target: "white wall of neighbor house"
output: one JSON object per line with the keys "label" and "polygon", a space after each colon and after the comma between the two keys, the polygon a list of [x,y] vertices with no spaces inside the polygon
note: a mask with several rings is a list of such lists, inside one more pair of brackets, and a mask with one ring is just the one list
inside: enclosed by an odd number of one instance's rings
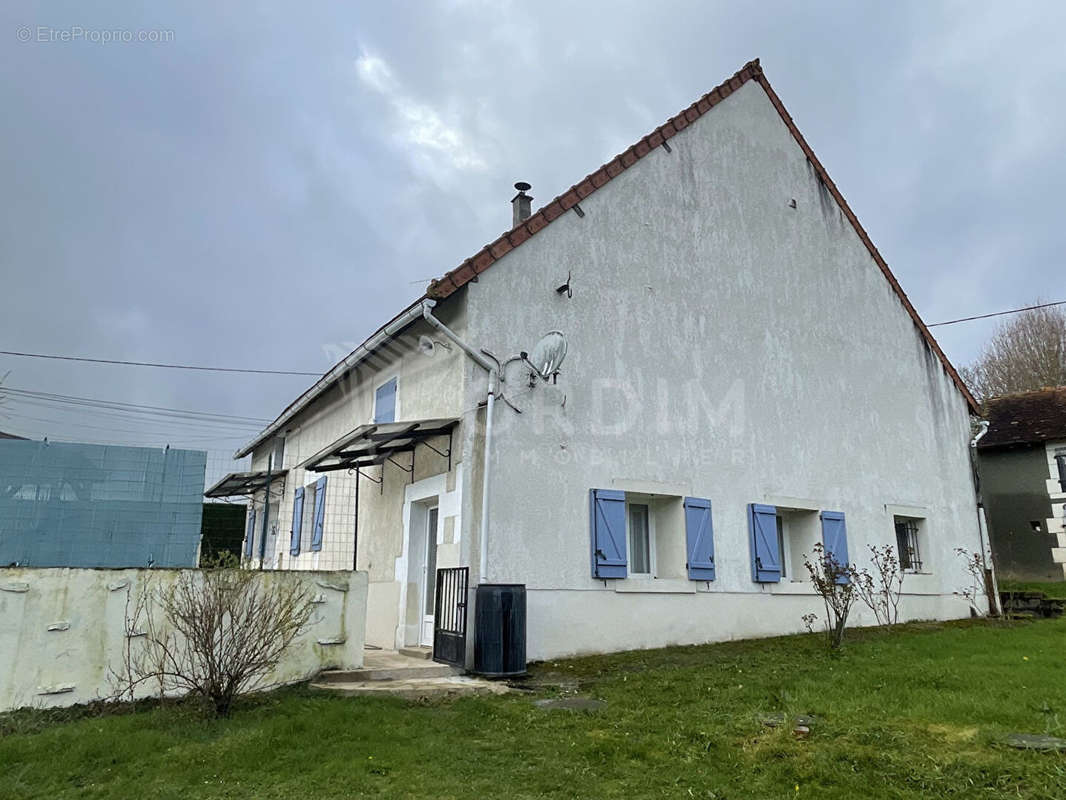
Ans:
{"label": "white wall of neighbor house", "polygon": [[[868,545],[895,545],[894,514],[920,518],[922,573],[906,576],[904,614],[912,619],[967,616],[968,604],[955,593],[971,584],[956,548],[981,549],[968,453],[969,423],[967,404],[758,85],[751,81],[674,138],[580,203],[585,217],[569,212],[485,272],[468,289],[468,339],[504,357],[527,349],[553,328],[567,333],[570,350],[556,384],[527,388],[528,372],[512,364],[503,389],[523,414],[497,404],[488,581],[527,584],[530,658],[539,659],[575,653],[791,632],[802,628],[800,616],[821,606],[805,582],[753,582],[746,506],[759,502],[816,514],[820,509],[845,512],[850,560],[866,565]],[[685,496],[711,499],[717,572],[713,583],[686,580],[683,564],[660,564],[664,579],[597,580],[591,576],[588,490],[595,488],[656,495],[668,505]],[[477,531],[480,463],[473,464],[467,528]],[[655,536],[685,540],[681,524],[662,524]],[[465,404],[478,400],[484,383],[470,380]],[[572,297],[554,291],[571,274]]]}
{"label": "white wall of neighbor house", "polygon": [[[120,687],[113,674],[122,672],[128,644],[133,654],[144,644],[133,616],[140,596],[147,592],[165,591],[185,575],[200,576],[196,570],[151,569],[58,569],[0,568],[0,711],[23,707],[55,707],[113,698]],[[263,587],[296,581],[306,588],[314,604],[309,626],[290,646],[276,670],[265,678],[262,688],[304,680],[327,668],[358,668],[363,664],[367,582],[366,572],[268,572],[256,574]],[[154,695],[158,689],[146,684],[136,694],[140,697]]]}
{"label": "white wall of neighbor house", "polygon": [[1062,471],[1060,469],[1060,460],[1066,459],[1066,440],[1053,440],[1045,443],[1049,474],[1046,486],[1052,506],[1052,517],[1046,520],[1047,531],[1057,536],[1057,546],[1052,549],[1053,560],[1061,565],[1066,579],[1066,489],[1063,485]]}
{"label": "white wall of neighbor house", "polygon": [[[391,378],[397,379],[395,421],[456,417],[462,419],[451,435],[452,462],[423,444],[415,450],[412,474],[402,469],[412,466],[410,453],[396,455],[397,464],[366,467],[359,487],[358,568],[369,573],[367,642],[387,649],[403,645],[401,616],[409,595],[405,530],[411,486],[439,476],[442,487],[438,559],[441,568],[468,562],[460,555],[462,470],[472,431],[466,422],[476,415],[476,405],[463,407],[463,384],[469,371],[465,356],[455,347],[434,346],[433,356],[426,356],[417,346],[420,335],[447,344],[447,340],[422,321],[412,326],[372,361],[360,366],[357,379],[330,390],[293,419],[285,433],[284,468],[290,471],[271,493],[280,500],[280,509],[270,526],[277,528],[276,547],[267,555],[266,568],[287,570],[352,569],[355,528],[356,476],[343,470],[318,474],[295,466],[358,427],[373,422],[376,389]],[[315,482],[323,475],[327,477],[324,525],[321,550],[311,550],[312,502]],[[465,304],[462,294],[437,308],[436,315],[461,335],[465,330]],[[303,530],[299,556],[290,554],[295,488],[305,486]],[[265,469],[272,440],[263,443],[253,454],[253,469]],[[441,452],[449,450],[449,437],[440,435],[429,442]],[[254,501],[261,514],[263,492]]]}

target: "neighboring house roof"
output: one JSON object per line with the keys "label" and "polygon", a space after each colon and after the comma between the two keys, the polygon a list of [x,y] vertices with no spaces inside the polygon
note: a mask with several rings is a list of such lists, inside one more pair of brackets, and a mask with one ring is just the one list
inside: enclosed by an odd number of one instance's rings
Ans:
{"label": "neighboring house roof", "polygon": [[24,440],[27,438],[13,434],[10,434],[2,431],[0,431],[0,439],[20,440]]}
{"label": "neighboring house roof", "polygon": [[1042,443],[1049,440],[1066,439],[1066,387],[1058,387],[992,398],[988,403],[987,418],[989,422],[988,432],[978,441],[978,450],[1020,444]]}
{"label": "neighboring house roof", "polygon": [[522,244],[604,185],[691,124],[752,79],[763,88],[786,126],[891,286],[926,342],[939,359],[974,414],[979,412],[978,404],[920,317],[881,255],[819,160],[802,135],[762,71],[759,59],[755,59],[707,94],[531,215],[530,217],[430,284],[425,295],[379,329],[364,343],[285,409],[279,417],[253,441],[237,452],[236,457],[242,457],[279,429],[313,398],[330,387],[366,355],[353,358],[424,299],[444,299],[474,279],[509,252]]}

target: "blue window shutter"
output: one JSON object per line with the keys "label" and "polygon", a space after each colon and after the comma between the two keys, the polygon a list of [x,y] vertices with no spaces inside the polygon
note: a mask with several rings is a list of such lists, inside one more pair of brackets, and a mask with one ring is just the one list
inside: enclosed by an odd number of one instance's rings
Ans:
{"label": "blue window shutter", "polygon": [[625,578],[627,574],[627,535],[625,497],[624,492],[604,489],[591,489],[590,494],[590,527],[592,571],[593,578]]}
{"label": "blue window shutter", "polygon": [[683,502],[685,519],[687,548],[687,566],[689,579],[711,581],[715,580],[715,567],[711,502],[707,499],[686,497]]}
{"label": "blue window shutter", "polygon": [[254,547],[255,521],[256,513],[254,507],[249,506],[247,510],[246,535],[245,548],[245,556],[249,558],[253,557]]}
{"label": "blue window shutter", "polygon": [[397,382],[397,378],[393,378],[376,389],[375,398],[374,423],[390,423],[395,421],[395,417]]}
{"label": "blue window shutter", "polygon": [[[825,553],[832,556],[837,563],[843,566],[848,565],[848,553],[845,517],[843,512],[823,511],[821,514],[823,545]],[[848,583],[848,577],[842,576],[837,579],[837,583]]]}
{"label": "blue window shutter", "polygon": [[303,512],[304,496],[305,491],[304,487],[297,487],[294,492],[292,528],[290,535],[290,554],[297,557],[300,553],[301,534]]}
{"label": "blue window shutter", "polygon": [[748,516],[752,563],[753,580],[760,583],[779,582],[781,575],[781,563],[778,549],[776,521],[776,507],[759,504],[749,504]]}
{"label": "blue window shutter", "polygon": [[311,550],[316,552],[322,550],[322,544],[324,524],[325,506],[326,484],[327,480],[326,476],[322,476],[316,483],[315,488],[315,513],[311,544]]}

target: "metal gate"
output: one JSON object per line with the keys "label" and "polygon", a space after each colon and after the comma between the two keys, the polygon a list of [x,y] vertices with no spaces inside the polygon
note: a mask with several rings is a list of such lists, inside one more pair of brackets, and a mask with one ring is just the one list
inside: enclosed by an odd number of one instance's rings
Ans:
{"label": "metal gate", "polygon": [[439,662],[460,667],[465,665],[466,651],[467,603],[469,568],[464,566],[454,568],[441,568],[437,570],[433,646],[433,660]]}

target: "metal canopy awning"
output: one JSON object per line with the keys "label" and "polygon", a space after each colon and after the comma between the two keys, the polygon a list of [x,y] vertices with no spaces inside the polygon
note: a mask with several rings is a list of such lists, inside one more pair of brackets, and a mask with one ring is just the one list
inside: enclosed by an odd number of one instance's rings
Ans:
{"label": "metal canopy awning", "polygon": [[279,470],[275,471],[262,471],[230,473],[204,492],[204,497],[214,497],[218,498],[236,496],[251,495],[260,490],[266,488],[268,484],[284,478],[288,470]]}
{"label": "metal canopy awning", "polygon": [[438,451],[426,441],[435,436],[449,435],[458,422],[458,418],[440,418],[365,425],[361,426],[334,442],[298,466],[313,472],[358,469],[364,467],[382,464],[396,453],[413,452],[417,445],[424,443],[442,455],[450,458],[450,444],[447,452]]}

